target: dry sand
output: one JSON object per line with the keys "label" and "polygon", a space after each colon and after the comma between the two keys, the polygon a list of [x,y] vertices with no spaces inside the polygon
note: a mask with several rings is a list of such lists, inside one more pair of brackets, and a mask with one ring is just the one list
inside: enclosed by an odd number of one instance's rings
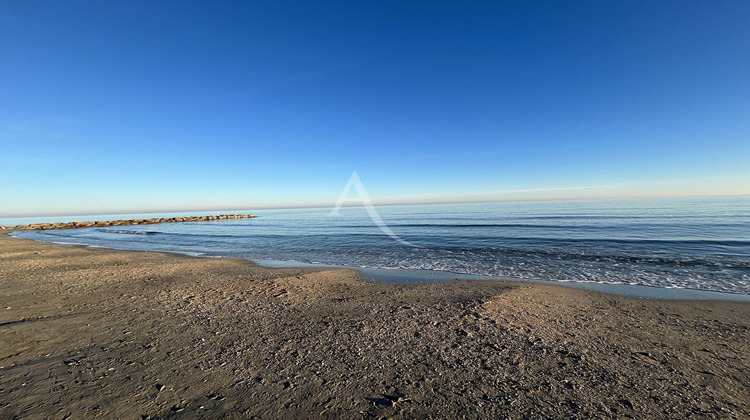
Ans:
{"label": "dry sand", "polygon": [[741,303],[637,300],[560,287],[494,282],[455,282],[425,285],[391,285],[363,281],[350,270],[266,269],[243,260],[203,259],[159,253],[129,252],[39,243],[0,235],[0,418],[269,418],[316,417],[339,418],[589,418],[750,418],[750,305]]}

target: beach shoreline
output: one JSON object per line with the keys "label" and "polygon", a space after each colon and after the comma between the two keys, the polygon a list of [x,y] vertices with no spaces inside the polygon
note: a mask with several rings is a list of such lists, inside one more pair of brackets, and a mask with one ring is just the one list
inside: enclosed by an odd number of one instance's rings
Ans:
{"label": "beach shoreline", "polygon": [[[549,280],[482,275],[424,269],[382,268],[306,263],[297,261],[263,260],[249,258],[216,256],[207,256],[199,252],[184,252],[153,249],[146,252],[157,252],[203,258],[239,258],[267,268],[283,268],[340,269],[356,271],[362,279],[385,283],[404,284],[420,284],[458,280],[485,281],[495,281],[517,283],[526,283],[565,287],[618,296],[634,298],[664,300],[690,300],[750,302],[750,295],[689,288],[671,288],[625,283],[590,282],[571,280]],[[32,239],[36,241],[65,245],[102,248],[101,246],[82,243],[54,242]],[[15,229],[4,232],[8,236],[24,239],[29,239],[13,235]],[[104,246],[114,250],[118,248]],[[119,250],[129,250],[123,247]],[[248,218],[255,218],[251,214]]]}
{"label": "beach shoreline", "polygon": [[249,259],[254,263],[263,267],[276,268],[309,268],[318,269],[323,268],[356,270],[363,279],[384,283],[401,284],[423,284],[456,280],[481,281],[494,281],[510,283],[523,283],[564,287],[617,296],[642,299],[665,300],[686,300],[750,302],[750,295],[697,289],[679,288],[667,288],[625,283],[611,283],[534,279],[479,275],[423,269],[353,267],[295,262]]}
{"label": "beach shoreline", "polygon": [[750,417],[750,304],[733,302],[639,300],[559,286],[489,281],[459,281],[425,284],[389,284],[364,281],[351,269],[265,268],[244,260],[196,258],[173,254],[58,245],[10,237],[7,230],[0,234],[0,339],[4,343],[0,357],[0,414],[4,417],[90,417],[157,418],[188,414],[193,416],[378,418],[383,417],[623,417]]}

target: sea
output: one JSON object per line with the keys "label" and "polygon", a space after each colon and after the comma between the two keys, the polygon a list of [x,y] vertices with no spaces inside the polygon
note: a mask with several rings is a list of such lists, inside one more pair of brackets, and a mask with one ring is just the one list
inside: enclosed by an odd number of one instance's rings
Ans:
{"label": "sea", "polygon": [[[560,284],[641,297],[706,298],[728,295],[750,297],[750,196],[740,196],[484,203],[480,204],[445,204],[363,207],[268,210],[246,210],[259,217],[251,219],[37,231],[18,231],[12,235],[42,241],[132,250],[177,252],[196,256],[245,258],[267,266],[339,266],[355,268],[376,281],[409,282],[443,281],[458,278],[516,280]],[[80,216],[15,219],[0,219],[0,225],[7,224],[177,216],[181,213]],[[213,211],[188,215],[222,214],[227,212]],[[678,293],[679,290],[707,293]]]}

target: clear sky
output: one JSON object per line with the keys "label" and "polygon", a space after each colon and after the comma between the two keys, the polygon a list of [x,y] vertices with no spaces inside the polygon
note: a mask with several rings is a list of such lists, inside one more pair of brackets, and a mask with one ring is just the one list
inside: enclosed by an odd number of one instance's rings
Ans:
{"label": "clear sky", "polygon": [[158,210],[248,209],[284,206],[332,205],[355,170],[376,203],[750,193],[750,3],[746,1],[490,1],[486,2],[348,1],[293,2],[279,1],[23,1],[2,1],[0,25],[0,216]]}

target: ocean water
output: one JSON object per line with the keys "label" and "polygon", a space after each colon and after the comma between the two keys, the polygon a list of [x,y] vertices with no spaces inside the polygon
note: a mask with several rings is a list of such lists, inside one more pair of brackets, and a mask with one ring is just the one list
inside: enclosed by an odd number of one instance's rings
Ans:
{"label": "ocean water", "polygon": [[[168,251],[207,256],[239,257],[254,260],[335,265],[351,267],[417,269],[476,275],[538,280],[682,288],[750,295],[750,196],[718,197],[469,204],[396,206],[377,207],[377,211],[391,231],[410,244],[397,241],[380,229],[363,207],[342,208],[337,216],[328,209],[263,210],[251,211],[259,218],[208,222],[92,228],[70,230],[17,232],[15,236],[52,242],[85,244],[119,249]],[[90,220],[98,218],[82,216],[61,218],[67,220]],[[130,215],[113,218],[141,217]]]}

